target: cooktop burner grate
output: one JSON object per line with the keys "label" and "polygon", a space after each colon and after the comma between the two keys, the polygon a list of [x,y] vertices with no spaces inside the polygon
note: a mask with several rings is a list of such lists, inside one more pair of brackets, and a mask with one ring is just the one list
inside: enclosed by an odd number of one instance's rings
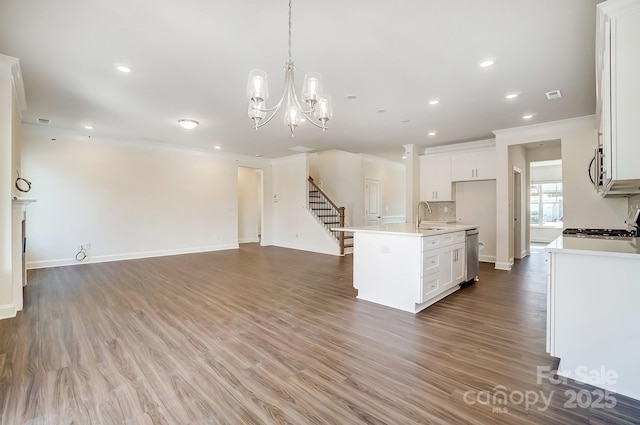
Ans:
{"label": "cooktop burner grate", "polygon": [[635,237],[636,235],[635,231],[624,229],[604,229],[582,228],[568,228],[563,230],[563,235],[575,236],[590,237]]}

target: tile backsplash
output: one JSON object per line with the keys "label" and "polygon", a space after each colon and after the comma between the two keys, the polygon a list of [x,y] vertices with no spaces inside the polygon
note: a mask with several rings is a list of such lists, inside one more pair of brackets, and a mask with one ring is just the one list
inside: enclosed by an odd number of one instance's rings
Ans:
{"label": "tile backsplash", "polygon": [[456,215],[455,202],[429,202],[432,212],[432,214],[429,214],[426,208],[422,208],[421,213],[421,220],[432,221],[456,221]]}

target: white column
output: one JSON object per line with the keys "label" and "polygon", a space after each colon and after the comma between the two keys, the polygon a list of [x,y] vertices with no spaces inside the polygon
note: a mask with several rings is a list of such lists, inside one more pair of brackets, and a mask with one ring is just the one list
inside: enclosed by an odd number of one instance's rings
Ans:
{"label": "white column", "polygon": [[412,223],[416,220],[414,214],[416,205],[419,201],[419,188],[420,183],[419,178],[420,174],[419,165],[419,152],[417,147],[412,144],[403,145],[405,150],[406,182],[406,208],[406,223]]}

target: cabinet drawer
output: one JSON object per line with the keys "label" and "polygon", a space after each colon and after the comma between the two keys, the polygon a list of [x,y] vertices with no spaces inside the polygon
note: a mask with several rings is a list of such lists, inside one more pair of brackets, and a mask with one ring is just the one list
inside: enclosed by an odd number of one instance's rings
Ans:
{"label": "cabinet drawer", "polygon": [[449,245],[462,242],[465,241],[465,234],[464,230],[459,232],[449,233],[441,235],[441,245],[446,246],[444,245]]}
{"label": "cabinet drawer", "polygon": [[425,276],[434,272],[438,271],[440,264],[440,258],[439,251],[435,250],[428,251],[423,253],[422,270],[422,275],[420,276]]}
{"label": "cabinet drawer", "polygon": [[466,233],[463,231],[461,232],[459,232],[453,233],[453,243],[457,243],[464,242],[466,237]]}
{"label": "cabinet drawer", "polygon": [[423,252],[429,250],[439,248],[441,245],[441,236],[431,236],[427,237],[422,237],[422,250]]}
{"label": "cabinet drawer", "polygon": [[425,302],[438,294],[440,287],[440,273],[435,273],[424,277],[422,280],[421,296],[420,303]]}

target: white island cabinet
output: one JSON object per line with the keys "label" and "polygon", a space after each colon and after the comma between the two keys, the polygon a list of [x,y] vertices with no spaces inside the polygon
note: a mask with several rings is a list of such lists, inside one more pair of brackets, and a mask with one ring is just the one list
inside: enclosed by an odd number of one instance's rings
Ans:
{"label": "white island cabinet", "polygon": [[465,230],[478,228],[474,225],[443,225],[433,229],[419,229],[407,224],[355,227],[338,229],[354,232],[354,286],[358,291],[358,298],[409,312],[416,313],[459,289],[459,284],[466,280],[466,263]]}
{"label": "white island cabinet", "polygon": [[585,238],[562,236],[547,246],[548,258],[547,293],[547,353],[560,359],[558,375],[584,382],[640,400],[640,340],[638,326],[640,319],[640,238],[610,239]]}

